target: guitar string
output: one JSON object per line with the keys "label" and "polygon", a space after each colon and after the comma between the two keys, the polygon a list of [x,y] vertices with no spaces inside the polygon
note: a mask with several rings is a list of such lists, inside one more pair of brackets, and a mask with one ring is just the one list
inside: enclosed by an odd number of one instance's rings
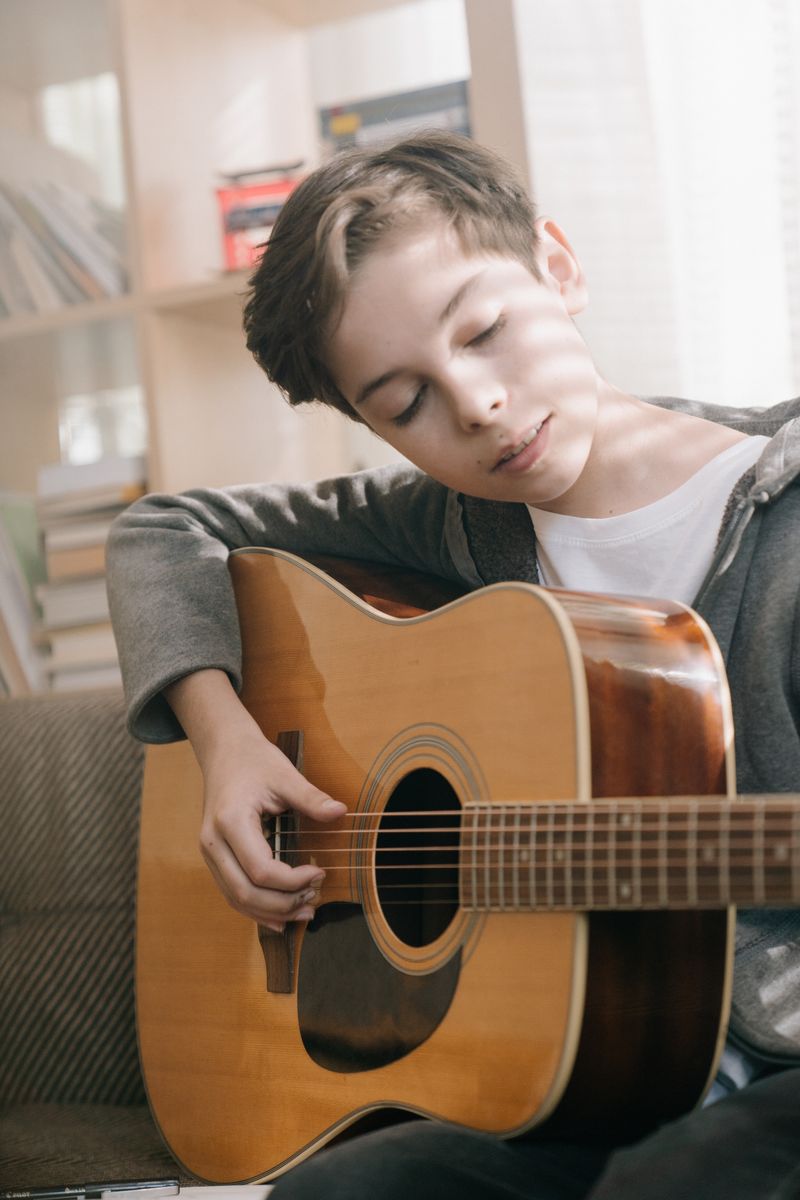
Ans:
{"label": "guitar string", "polygon": [[[751,871],[755,866],[776,873],[789,873],[792,867],[791,858],[782,859],[765,862],[756,855],[749,857],[743,856],[727,865],[719,860],[712,862],[694,862],[686,858],[660,859],[638,869],[637,861],[632,857],[629,863],[614,856],[600,862],[584,859],[577,861],[582,872],[587,868],[600,872],[607,871],[609,866],[616,867],[618,874],[621,869],[628,868],[634,876],[651,869],[654,875],[663,865],[675,872],[685,873],[687,869],[696,870],[708,874],[732,871]],[[472,864],[468,862],[450,862],[444,860],[432,863],[392,864],[330,864],[323,867],[326,873],[336,872],[372,874],[375,869],[380,872],[397,871],[469,870]],[[575,862],[553,862],[551,857],[532,861],[525,860],[516,865],[500,858],[494,860],[480,857],[475,860],[480,870],[495,870],[504,874],[512,874],[538,867],[562,873],[576,866]],[[280,860],[291,866],[288,858]]]}
{"label": "guitar string", "polygon": [[[363,812],[348,813],[329,826],[315,828],[315,832],[334,835],[341,832],[342,824],[348,821],[359,829],[379,828],[387,822],[386,832],[429,832],[437,828],[426,825],[419,829],[411,829],[406,825],[394,830],[389,823],[418,818],[425,820],[435,817],[449,818],[453,824],[440,828],[470,827],[470,823],[489,832],[541,828],[542,818],[548,817],[547,829],[563,817],[565,827],[573,827],[584,816],[593,823],[620,823],[624,831],[632,828],[629,818],[640,818],[639,823],[644,832],[650,824],[659,826],[666,815],[669,829],[680,828],[683,817],[691,821],[691,828],[719,829],[721,820],[746,828],[752,821],[769,820],[767,832],[781,819],[791,824],[797,820],[796,810],[780,801],[744,807],[739,801],[702,800],[693,806],[679,800],[627,802],[628,807],[620,808],[619,802],[602,799],[594,801],[578,802],[542,802],[505,805],[501,802],[492,802],[480,808],[434,810]],[[532,818],[531,826],[521,823],[519,813]],[[272,822],[284,815],[263,819]],[[512,822],[507,825],[500,823],[507,817]],[[705,817],[707,824],[699,824]]]}
{"label": "guitar string", "polygon": [[[536,843],[556,835],[563,835],[562,842],[589,837],[596,843],[599,835],[609,835],[609,845],[620,844],[620,839],[628,839],[637,843],[641,840],[646,844],[653,844],[660,839],[675,842],[678,835],[686,834],[690,840],[702,834],[716,835],[723,833],[736,835],[738,839],[756,834],[751,825],[735,822],[710,824],[670,822],[667,827],[634,828],[630,826],[612,827],[587,824],[584,828],[570,821],[559,825],[554,822],[526,825],[513,823],[506,825],[480,826],[457,825],[447,826],[420,826],[396,828],[383,828],[378,824],[353,830],[339,828],[304,830],[280,830],[280,837],[290,837],[315,838],[320,839],[318,849],[325,849],[323,842],[366,834],[373,834],[380,838],[392,838],[411,835],[458,834],[464,838],[478,837],[485,840],[495,836],[531,834]],[[796,829],[790,821],[784,824],[770,823],[768,828],[758,831],[758,836],[773,840],[787,835],[796,835]],[[271,831],[266,831],[266,836],[272,836]]]}
{"label": "guitar string", "polygon": [[[526,850],[548,847],[581,849],[604,847],[661,851],[665,843],[673,847],[695,846],[701,852],[718,843],[720,834],[726,835],[726,843],[733,851],[746,848],[748,841],[754,841],[755,830],[737,825],[714,825],[699,828],[695,825],[670,826],[666,829],[636,829],[580,828],[567,824],[560,826],[544,823],[540,826],[513,825],[479,828],[448,826],[355,830],[319,829],[281,832],[280,837],[286,840],[298,838],[303,850],[330,853],[347,852],[350,847],[374,846],[390,854],[407,849],[452,849],[458,846],[496,847],[505,851],[519,848]],[[760,839],[773,848],[795,838],[797,830],[788,824],[757,831]],[[440,834],[446,841],[440,847],[423,843],[397,844],[397,840],[411,835],[421,838]],[[330,843],[345,841],[345,846]]]}

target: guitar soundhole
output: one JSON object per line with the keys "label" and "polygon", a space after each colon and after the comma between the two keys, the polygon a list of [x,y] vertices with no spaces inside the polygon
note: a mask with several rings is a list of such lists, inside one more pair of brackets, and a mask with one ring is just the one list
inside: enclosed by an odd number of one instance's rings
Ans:
{"label": "guitar soundhole", "polygon": [[457,795],[447,780],[432,769],[422,768],[411,772],[397,786],[384,810],[376,845],[376,878],[378,895],[384,916],[395,935],[410,947],[427,946],[444,933],[458,911],[458,859],[461,819],[461,808]]}

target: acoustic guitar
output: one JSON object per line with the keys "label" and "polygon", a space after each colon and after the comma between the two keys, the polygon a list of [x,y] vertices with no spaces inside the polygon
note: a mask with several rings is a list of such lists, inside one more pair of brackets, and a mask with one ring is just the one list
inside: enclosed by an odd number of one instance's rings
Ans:
{"label": "acoustic guitar", "polygon": [[348,804],[348,814],[332,826],[284,815],[264,831],[276,855],[291,863],[318,863],[326,872],[314,920],[274,935],[232,911],[218,892],[197,848],[202,796],[201,776],[186,743],[151,749],[145,770],[139,871],[136,991],[141,1059],[152,1112],[174,1156],[194,1175],[214,1183],[268,1180],[336,1138],[375,1122],[423,1115],[508,1137],[597,1134],[625,1141],[697,1104],[712,1078],[725,1034],[730,994],[732,907],[800,903],[800,810],[796,796],[735,797],[731,706],[719,650],[703,621],[682,604],[546,590],[522,583],[501,583],[458,598],[450,585],[330,559],[321,567],[279,551],[236,551],[230,561],[242,627],[245,703],[269,738],[277,741],[316,785]]}

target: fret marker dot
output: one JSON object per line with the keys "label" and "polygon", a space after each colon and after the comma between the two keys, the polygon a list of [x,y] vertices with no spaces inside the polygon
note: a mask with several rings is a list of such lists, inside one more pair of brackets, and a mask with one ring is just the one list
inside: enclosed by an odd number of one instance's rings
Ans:
{"label": "fret marker dot", "polygon": [[565,854],[563,850],[557,849],[555,852],[555,862],[563,862],[565,858]]}
{"label": "fret marker dot", "polygon": [[632,817],[630,813],[623,813],[620,818],[620,825],[623,827],[630,827],[632,823]]}
{"label": "fret marker dot", "polygon": [[530,857],[528,851],[522,850],[519,854],[519,861],[522,863],[528,863]]}
{"label": "fret marker dot", "polygon": [[626,883],[622,883],[619,887],[619,892],[621,897],[625,899],[630,898],[631,894],[631,889],[630,885]]}
{"label": "fret marker dot", "polygon": [[715,851],[713,847],[707,846],[703,848],[702,855],[704,862],[710,862],[714,861],[715,857]]}
{"label": "fret marker dot", "polygon": [[787,861],[789,854],[789,850],[787,844],[782,843],[775,846],[774,853],[776,860],[783,862]]}

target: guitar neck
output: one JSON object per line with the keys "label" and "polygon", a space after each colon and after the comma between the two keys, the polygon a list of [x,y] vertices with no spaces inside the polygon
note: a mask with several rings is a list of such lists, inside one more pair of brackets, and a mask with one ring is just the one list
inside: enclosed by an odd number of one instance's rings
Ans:
{"label": "guitar neck", "polygon": [[665,799],[599,799],[586,804],[562,803],[467,805],[463,812],[460,863],[461,896],[464,908],[487,911],[709,908],[800,905],[800,796],[744,796],[740,798],[680,797]]}

